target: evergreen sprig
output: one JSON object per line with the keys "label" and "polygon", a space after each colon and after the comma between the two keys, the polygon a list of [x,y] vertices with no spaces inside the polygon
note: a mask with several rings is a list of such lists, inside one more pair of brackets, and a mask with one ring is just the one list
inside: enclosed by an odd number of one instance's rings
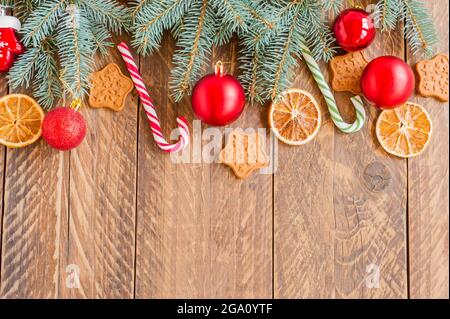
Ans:
{"label": "evergreen sprig", "polygon": [[119,32],[127,27],[130,21],[128,8],[113,0],[25,0],[16,2],[14,9],[17,16],[23,19],[23,23],[21,32],[23,44],[27,47],[27,51],[19,57],[11,69],[8,76],[11,87],[14,89],[20,86],[32,86],[35,96],[44,108],[50,108],[64,93],[69,94],[74,99],[83,99],[89,91],[89,77],[93,69],[93,59],[96,52],[106,53],[106,48],[112,45],[110,38],[112,32]]}
{"label": "evergreen sprig", "polygon": [[[91,21],[87,19],[83,9],[78,9],[70,6],[60,18],[65,22],[58,25],[56,41],[56,45],[60,51],[61,77],[61,81],[68,92],[70,92],[75,99],[81,98],[86,94],[89,87],[89,79],[91,67],[93,63],[95,44],[94,37],[91,31],[93,27]],[[81,25],[85,26],[82,28],[78,27]]]}
{"label": "evergreen sprig", "polygon": [[[275,98],[290,85],[296,74],[301,56],[300,40],[304,39],[316,59],[327,61],[335,54],[334,38],[327,20],[329,12],[339,12],[343,5],[343,0],[278,0],[274,1],[262,0],[133,0],[128,2],[128,6],[121,5],[118,0],[24,0],[14,2],[15,15],[23,19],[22,38],[27,50],[16,62],[9,74],[10,85],[14,88],[21,86],[32,86],[36,96],[45,107],[50,107],[63,92],[69,92],[76,98],[83,98],[89,89],[89,76],[92,71],[93,59],[96,52],[106,53],[111,44],[111,34],[130,30],[132,34],[132,44],[140,54],[149,55],[160,47],[163,32],[170,29],[177,43],[170,83],[172,97],[177,101],[190,92],[193,85],[210,61],[211,47],[228,43],[235,34],[238,38],[240,45],[239,59],[241,71],[240,79],[251,101],[262,102]],[[432,56],[432,47],[437,38],[433,23],[422,0],[378,0],[375,6],[374,18],[382,30],[392,30],[398,26],[400,21],[404,23],[404,33],[413,53],[423,53],[427,56]],[[0,0],[0,4],[13,4],[13,0]]]}
{"label": "evergreen sprig", "polygon": [[192,6],[190,11],[185,16],[183,20],[184,24],[182,29],[179,33],[178,40],[179,49],[176,50],[174,59],[175,67],[172,71],[172,76],[170,84],[173,92],[174,99],[178,101],[186,94],[190,93],[191,86],[201,72],[202,68],[206,65],[208,56],[212,47],[215,28],[214,14],[209,0],[196,1]]}
{"label": "evergreen sprig", "polygon": [[405,37],[412,50],[413,54],[422,53],[428,58],[432,57],[433,53],[433,46],[437,41],[437,34],[433,23],[424,4],[420,1],[414,0],[402,0],[402,9],[399,16],[405,21],[404,29]]}
{"label": "evergreen sprig", "polygon": [[159,48],[163,32],[165,30],[172,28],[188,11],[194,0],[143,0],[141,1],[132,1],[133,26],[132,28],[134,36],[132,43],[137,48],[138,52],[145,55],[153,52],[154,50]]}
{"label": "evergreen sprig", "polygon": [[[131,10],[133,18],[133,44],[141,54],[149,54],[159,47],[164,30],[172,30],[177,42],[177,49],[173,59],[176,67],[172,70],[171,86],[173,98],[178,101],[189,92],[194,82],[198,79],[203,67],[209,63],[209,54],[212,46],[226,44],[235,33],[243,43],[240,55],[242,74],[240,78],[251,99],[260,102],[275,96],[289,85],[300,55],[299,39],[303,36],[307,41],[316,57],[327,60],[333,55],[332,39],[331,33],[323,17],[324,4],[318,0],[291,1],[239,0],[145,0],[132,2]],[[334,9],[340,6],[340,1],[327,0],[325,4]]]}
{"label": "evergreen sprig", "polygon": [[375,22],[381,27],[382,31],[389,31],[395,29],[402,21],[404,24],[404,29],[405,37],[414,54],[423,54],[427,59],[433,56],[433,46],[437,41],[437,34],[432,20],[427,10],[423,1],[413,0],[379,0],[376,5],[374,14]]}
{"label": "evergreen sprig", "polygon": [[[150,54],[159,47],[164,30],[172,30],[177,42],[177,48],[173,60],[176,66],[172,71],[171,87],[172,96],[177,101],[187,94],[195,81],[199,78],[203,66],[209,64],[209,53],[212,45],[222,45],[230,41],[233,34],[237,34],[240,41],[240,50],[239,59],[242,72],[240,79],[251,101],[263,102],[268,99],[273,99],[289,86],[296,73],[301,56],[300,39],[304,39],[317,60],[329,61],[335,53],[335,42],[327,18],[329,10],[336,13],[343,7],[343,0],[304,0],[300,1],[284,0],[271,1],[260,0],[134,0],[131,6],[133,25],[133,44],[141,54]],[[383,30],[390,30],[396,27],[400,19],[405,21],[405,35],[414,53],[422,51],[430,56],[435,38],[434,27],[421,1],[413,0],[379,0],[376,5],[375,18]]]}

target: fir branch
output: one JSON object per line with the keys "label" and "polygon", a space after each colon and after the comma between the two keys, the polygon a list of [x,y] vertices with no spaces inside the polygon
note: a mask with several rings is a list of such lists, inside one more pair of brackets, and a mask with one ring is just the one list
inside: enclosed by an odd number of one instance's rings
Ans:
{"label": "fir branch", "polygon": [[214,44],[219,46],[229,42],[234,32],[240,35],[248,30],[251,19],[251,14],[243,4],[246,1],[238,0],[211,0],[211,4],[215,11],[218,18],[217,25],[217,32],[214,38]]}
{"label": "fir branch", "polygon": [[133,23],[135,22],[135,19],[138,13],[140,12],[144,5],[145,5],[151,0],[133,0],[135,1],[130,1],[130,2],[132,9],[130,9],[130,13]]}
{"label": "fir branch", "polygon": [[246,47],[255,47],[253,48],[263,50],[265,46],[269,45],[273,37],[281,30],[286,27],[287,23],[282,20],[282,18],[288,10],[288,6],[280,10],[274,7],[263,0],[258,2],[252,1],[251,3],[252,11],[250,11],[253,18],[252,25],[244,36],[247,42]]}
{"label": "fir branch", "polygon": [[197,78],[201,71],[202,66],[206,65],[206,57],[210,52],[213,41],[212,41],[215,31],[214,14],[208,0],[203,0],[193,4],[192,9],[184,18],[184,28],[180,35],[177,44],[179,48],[175,53],[174,59],[175,67],[172,72],[171,81],[172,95],[175,101],[180,101],[184,94],[189,93],[192,84]]}
{"label": "fir branch", "polygon": [[401,0],[380,0],[375,6],[375,8],[373,16],[376,26],[381,27],[381,31],[386,31],[393,30],[396,26],[398,21],[401,8]]}
{"label": "fir branch", "polygon": [[223,24],[227,24],[231,26],[235,31],[239,30],[246,30],[248,26],[247,24],[250,18],[244,7],[242,5],[242,1],[238,0],[215,0],[217,1],[212,0],[213,5],[215,5],[218,14],[224,17],[224,21]]}
{"label": "fir branch", "polygon": [[97,23],[99,25],[103,25],[109,30],[116,33],[120,33],[123,28],[128,29],[129,25],[128,26],[129,20],[128,18],[129,14],[129,9],[123,5],[119,5],[116,1],[108,0],[83,0],[81,6],[81,7],[86,13],[90,20]]}
{"label": "fir branch", "polygon": [[21,31],[23,35],[22,42],[27,46],[31,45],[35,46],[39,46],[42,40],[51,34],[56,28],[59,18],[63,13],[68,3],[68,0],[50,0],[46,1],[34,11],[32,15],[28,18]]}
{"label": "fir branch", "polygon": [[262,86],[260,74],[263,72],[263,66],[264,56],[263,51],[257,48],[251,47],[247,47],[246,48],[244,44],[244,49],[240,51],[240,57],[239,59],[243,72],[239,79],[250,100],[250,103],[252,106],[255,101],[262,104],[264,101],[262,94]]}
{"label": "fir branch", "polygon": [[[342,5],[342,0],[177,0],[136,0],[132,2],[131,15],[133,22],[133,44],[140,53],[148,54],[159,47],[164,30],[171,30],[177,42],[177,48],[173,60],[176,66],[172,72],[171,80],[172,96],[178,101],[184,94],[189,92],[190,87],[206,63],[213,44],[220,45],[229,42],[233,35],[237,33],[242,45],[239,58],[242,72],[240,78],[251,99],[260,102],[266,99],[276,98],[280,92],[289,86],[301,57],[300,38],[304,39],[316,59],[328,61],[335,53],[334,38],[326,19],[328,11],[338,11]],[[427,51],[433,42],[430,21],[426,20],[427,14],[420,9],[420,0],[380,0],[376,5],[375,17],[384,30],[393,29],[400,19],[404,19],[406,38],[415,52],[421,48]],[[404,3],[410,4],[410,10],[406,10]]]}
{"label": "fir branch", "polygon": [[56,48],[52,43],[48,43],[46,48],[41,51],[38,62],[36,64],[36,76],[33,85],[34,96],[45,109],[50,109],[62,96],[62,89],[60,79],[59,81],[58,67],[55,55]]}
{"label": "fir branch", "polygon": [[242,4],[243,7],[250,12],[251,16],[253,17],[255,21],[260,23],[260,24],[264,25],[265,28],[270,30],[273,29],[274,25],[273,23],[273,19],[268,18],[268,11],[264,10],[268,7],[264,5],[267,3],[263,0],[262,2],[260,1],[250,1],[250,3],[243,1]]}
{"label": "fir branch", "polygon": [[12,89],[16,89],[19,87],[24,85],[28,87],[35,72],[36,65],[42,51],[42,46],[38,47],[33,47],[27,50],[25,53],[18,57],[14,64],[11,68],[7,77],[9,81],[9,84]]}
{"label": "fir branch", "polygon": [[[159,47],[163,31],[172,28],[182,17],[189,9],[194,0],[149,0],[142,4],[138,3],[142,6],[136,15],[133,30],[134,37],[133,38],[132,45],[136,47],[138,52],[145,55],[149,54]],[[136,10],[134,7],[132,10]]]}
{"label": "fir branch", "polygon": [[328,25],[323,19],[322,14],[322,9],[320,5],[317,1],[310,1],[309,3],[300,13],[301,17],[299,21],[301,33],[316,60],[323,60],[327,62],[334,56],[336,49],[333,45],[335,40],[334,35]]}
{"label": "fir branch", "polygon": [[13,3],[14,9],[14,13],[17,18],[22,21],[25,21],[34,10],[40,5],[43,0],[23,0],[19,1],[5,1]]}
{"label": "fir branch", "polygon": [[93,40],[95,43],[95,47],[94,51],[99,51],[101,55],[106,55],[108,52],[108,48],[110,48],[114,45],[110,39],[111,39],[111,34],[105,26],[101,24],[95,24],[93,29],[92,30]]}
{"label": "fir branch", "polygon": [[343,6],[343,0],[324,0],[323,2],[323,6],[324,10],[328,11],[332,11],[334,13],[338,13],[341,9]]}
{"label": "fir branch", "polygon": [[411,47],[413,54],[421,52],[428,58],[432,57],[433,53],[433,46],[437,41],[437,34],[433,24],[432,20],[427,11],[424,4],[420,1],[414,0],[403,0],[403,5],[402,16],[405,21],[404,31],[406,40]]}
{"label": "fir branch", "polygon": [[61,81],[65,86],[68,91],[75,99],[82,98],[86,94],[89,87],[89,77],[93,63],[93,56],[95,52],[95,43],[92,31],[92,26],[89,20],[85,18],[84,12],[78,12],[79,9],[73,5],[61,18],[66,22],[59,25],[56,41],[60,56],[59,55],[62,68],[61,75]]}
{"label": "fir branch", "polygon": [[112,46],[110,31],[119,31],[124,28],[129,16],[128,9],[115,0],[26,0],[17,2],[17,11],[23,11],[24,16],[28,16],[23,25],[23,43],[28,47],[26,52],[20,56],[12,68],[8,77],[12,87],[32,85],[35,97],[46,107],[50,107],[62,95],[62,87],[75,98],[84,98],[89,88],[89,77],[93,67],[93,58],[96,51],[107,54],[107,48]]}
{"label": "fir branch", "polygon": [[278,96],[290,83],[293,74],[292,71],[293,67],[297,66],[296,57],[293,55],[298,55],[300,51],[299,45],[300,41],[294,41],[299,35],[297,22],[300,16],[300,6],[293,7],[292,18],[290,27],[284,32],[278,35],[278,39],[276,39],[272,45],[268,47],[268,52],[275,52],[267,61],[266,67],[267,69],[266,74],[270,75],[269,79],[264,82],[267,88],[267,94],[266,98],[275,100]]}
{"label": "fir branch", "polygon": [[185,25],[184,20],[185,17],[183,16],[180,20],[175,23],[171,29],[173,35],[176,40],[178,40],[180,35],[181,34],[183,33],[185,29]]}
{"label": "fir branch", "polygon": [[14,0],[0,0],[0,6],[7,7],[14,7]]}

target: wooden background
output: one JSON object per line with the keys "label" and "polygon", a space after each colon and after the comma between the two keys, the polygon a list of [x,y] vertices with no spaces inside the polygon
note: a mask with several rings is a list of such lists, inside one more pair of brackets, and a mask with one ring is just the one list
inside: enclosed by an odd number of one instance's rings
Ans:
{"label": "wooden background", "polygon": [[[419,157],[409,160],[392,157],[382,150],[374,135],[374,124],[379,112],[368,107],[369,121],[358,134],[342,135],[334,126],[308,70],[302,65],[294,86],[310,91],[320,100],[325,120],[318,136],[306,146],[294,147],[278,144],[278,169],[274,175],[255,174],[244,181],[236,179],[229,169],[219,164],[173,164],[169,156],[160,152],[152,139],[143,110],[135,93],[129,97],[126,108],[120,113],[86,108],[82,110],[90,129],[81,147],[68,153],[51,150],[42,140],[24,149],[0,149],[1,236],[0,297],[5,298],[232,298],[449,298],[449,170],[449,106],[430,98],[411,98],[430,112],[435,131],[428,149]],[[194,119],[188,98],[176,104],[169,100],[168,83],[175,44],[167,35],[159,53],[140,59],[140,68],[156,103],[160,106],[158,112],[167,134],[174,127],[176,115],[186,115],[190,123]],[[398,31],[391,34],[378,34],[376,42],[366,51],[370,57],[387,54],[399,56],[412,65],[416,62],[405,45],[403,34]],[[448,53],[448,1],[426,1],[439,31],[440,41],[436,51]],[[249,105],[233,127],[267,127],[267,108]],[[212,60],[232,61],[228,68],[229,73],[237,73],[238,42],[214,50]],[[348,121],[354,116],[349,105],[349,94],[339,93],[336,98]],[[371,264],[380,266],[380,288],[369,288],[366,283],[372,272]],[[97,60],[97,70],[109,62],[123,63],[115,50],[111,50],[111,55]],[[80,287],[75,289],[65,283],[72,281],[77,266],[80,274]],[[3,75],[0,86],[1,96],[9,92]]]}

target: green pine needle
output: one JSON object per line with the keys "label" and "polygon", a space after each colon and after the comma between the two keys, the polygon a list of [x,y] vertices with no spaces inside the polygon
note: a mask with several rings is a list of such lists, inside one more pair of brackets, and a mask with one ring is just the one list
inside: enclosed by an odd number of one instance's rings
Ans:
{"label": "green pine needle", "polygon": [[175,67],[172,71],[170,86],[172,90],[172,96],[175,101],[180,101],[184,95],[189,94],[193,84],[198,78],[201,73],[203,67],[207,65],[207,57],[210,53],[213,42],[215,21],[213,11],[211,6],[209,0],[202,0],[193,4],[190,11],[184,18],[185,25],[179,36],[177,43],[179,49],[176,50],[174,58]]}
{"label": "green pine needle", "polygon": [[53,43],[48,43],[47,47],[41,51],[38,62],[36,64],[36,76],[33,84],[34,96],[40,103],[44,109],[50,109],[62,96],[62,91],[63,91],[59,77],[57,61],[55,54],[56,48]]}
{"label": "green pine needle", "polygon": [[404,30],[406,39],[410,46],[413,54],[423,53],[425,57],[429,58],[433,56],[433,46],[437,41],[437,34],[432,21],[423,2],[414,0],[403,0],[403,6],[401,15],[405,22]]}
{"label": "green pine needle", "polygon": [[376,4],[373,17],[377,26],[381,27],[381,31],[387,31],[392,30],[396,27],[399,20],[399,16],[401,7],[401,0],[381,0]]}
{"label": "green pine needle", "polygon": [[[62,69],[60,77],[64,87],[72,95],[74,99],[81,99],[87,93],[89,86],[89,77],[93,61],[95,42],[91,29],[91,23],[76,7],[70,8],[61,18],[66,22],[59,25],[58,32],[56,39],[56,44],[59,50],[59,55]],[[78,27],[81,25],[85,26],[82,28]]]}
{"label": "green pine needle", "polygon": [[64,12],[68,4],[68,0],[50,0],[45,2],[34,11],[23,26],[21,32],[23,35],[22,41],[26,46],[30,45],[39,46],[42,41],[51,34],[52,34],[55,29],[60,18]]}
{"label": "green pine needle", "polygon": [[11,68],[8,75],[9,83],[12,89],[16,89],[21,86],[29,86],[35,71],[37,62],[39,61],[40,54],[42,53],[42,47],[32,47],[23,54],[21,56],[14,64]]}
{"label": "green pine needle", "polygon": [[181,19],[184,14],[186,14],[191,6],[196,1],[190,0],[150,0],[140,3],[134,3],[135,7],[130,8],[134,15],[134,24],[132,28],[134,35],[132,43],[133,46],[137,47],[138,52],[145,55],[149,54],[159,47],[164,30],[170,29]]}

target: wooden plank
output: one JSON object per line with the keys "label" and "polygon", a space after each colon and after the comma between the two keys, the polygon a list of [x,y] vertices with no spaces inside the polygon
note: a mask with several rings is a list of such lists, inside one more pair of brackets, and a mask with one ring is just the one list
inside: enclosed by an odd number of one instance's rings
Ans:
{"label": "wooden plank", "polygon": [[62,253],[65,249],[67,234],[68,202],[69,154],[52,150],[42,139],[36,143],[23,149],[7,149],[6,159],[4,201],[3,236],[1,254],[1,267],[0,298],[55,298],[59,296],[59,279]]}
{"label": "wooden plank", "polygon": [[[333,125],[316,85],[312,80],[309,70],[302,66],[294,85],[312,93],[320,102],[325,120],[318,136],[310,144],[300,147],[288,147],[280,144],[278,171],[275,176],[274,194],[275,208],[274,218],[275,248],[275,298],[382,298],[386,297],[403,298],[407,296],[406,245],[405,219],[406,209],[406,161],[393,158],[381,150],[375,136],[374,126],[378,111],[366,106],[368,121],[360,132],[350,135],[340,133]],[[366,51],[371,58],[379,55],[388,54],[403,57],[402,37],[400,31],[389,35],[378,34],[375,42]],[[355,117],[350,105],[349,94],[337,93],[336,98],[344,117],[350,121]],[[377,270],[379,270],[379,289],[376,284]],[[323,65],[321,70],[327,70],[327,66]]]}
{"label": "wooden plank", "polygon": [[[449,248],[449,190],[448,186],[449,176],[449,104],[440,102],[432,98],[425,98],[417,96],[413,100],[426,108],[432,118],[433,128],[433,135],[427,150],[419,156],[408,161],[408,186],[409,194],[408,198],[409,210],[409,255],[410,277],[410,298],[449,298]],[[448,1],[439,0],[425,3],[431,12],[439,35],[439,42],[436,46],[436,52],[449,53],[449,45],[448,22],[449,6]],[[408,58],[410,65],[414,65],[419,59],[409,53]]]}
{"label": "wooden plank", "polygon": [[[134,287],[134,262],[136,189],[137,111],[137,95],[134,93],[127,98],[125,109],[118,113],[105,109],[92,109],[87,106],[81,110],[87,122],[88,132],[84,142],[76,149],[71,152],[70,163],[70,208],[68,252],[65,258],[65,266],[79,272],[80,284],[79,289],[67,288],[62,281],[62,296],[66,298],[132,298]],[[120,66],[124,74],[128,73],[116,48],[111,48],[107,56],[96,59],[96,69],[102,69],[107,63],[114,62]],[[116,37],[115,42],[120,42]]]}
{"label": "wooden plank", "polygon": [[[0,145],[0,188],[1,199],[0,200],[0,283],[1,281],[1,264],[2,266],[1,260],[2,236],[3,214],[4,182],[4,178],[5,174],[4,174],[6,166],[5,158],[6,152],[6,147]],[[0,98],[8,94],[9,89],[7,80],[6,75],[2,74],[0,77]],[[0,296],[1,299],[1,293]]]}
{"label": "wooden plank", "polygon": [[[137,227],[136,298],[216,298],[271,297],[271,264],[271,175],[255,175],[244,181],[237,180],[229,169],[219,164],[195,163],[187,164],[173,163],[170,156],[161,152],[152,139],[144,113],[141,108],[139,131],[138,222]],[[165,37],[160,52],[142,60],[142,69],[146,83],[151,87],[151,95],[159,106],[158,111],[166,136],[175,125],[176,115],[187,116],[192,133],[193,115],[188,98],[176,104],[169,100],[168,84],[174,45],[173,39]],[[265,126],[265,119],[261,121],[261,108],[247,106],[245,113],[233,126],[254,127]],[[220,50],[216,50],[212,60],[233,61],[232,65],[226,64],[227,70],[236,71],[237,47],[235,43]],[[209,141],[201,141],[201,135],[193,136],[190,148],[194,155],[194,147]],[[212,64],[207,71],[212,72]]]}

